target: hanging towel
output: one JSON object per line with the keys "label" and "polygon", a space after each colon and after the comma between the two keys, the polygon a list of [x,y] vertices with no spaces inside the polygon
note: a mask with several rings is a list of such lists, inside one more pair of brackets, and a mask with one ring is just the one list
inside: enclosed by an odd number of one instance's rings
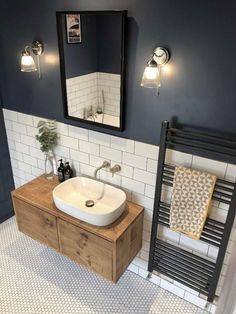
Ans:
{"label": "hanging towel", "polygon": [[170,228],[173,230],[182,232],[197,240],[199,239],[206,220],[216,180],[216,176],[212,175],[208,173],[187,168],[178,165],[175,170],[173,185],[173,191],[170,212]]}

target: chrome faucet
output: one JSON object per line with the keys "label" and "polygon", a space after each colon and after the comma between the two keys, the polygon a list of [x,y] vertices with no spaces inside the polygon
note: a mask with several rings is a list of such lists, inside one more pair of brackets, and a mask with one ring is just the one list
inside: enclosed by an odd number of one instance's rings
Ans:
{"label": "chrome faucet", "polygon": [[103,168],[110,168],[110,162],[106,161],[103,161],[103,164],[99,167],[95,169],[94,173],[94,177],[97,178],[97,175],[98,171],[102,169]]}
{"label": "chrome faucet", "polygon": [[111,174],[112,172],[112,178],[114,175],[114,173],[121,171],[121,166],[117,164],[115,165],[111,168],[110,169]]}

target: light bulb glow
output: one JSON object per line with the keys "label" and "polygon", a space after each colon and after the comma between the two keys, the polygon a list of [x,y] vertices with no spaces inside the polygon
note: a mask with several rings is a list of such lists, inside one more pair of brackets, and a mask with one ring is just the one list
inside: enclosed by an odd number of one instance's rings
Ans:
{"label": "light bulb glow", "polygon": [[145,72],[146,78],[152,80],[156,78],[157,78],[158,74],[158,69],[154,67],[146,67]]}
{"label": "light bulb glow", "polygon": [[34,58],[33,60],[32,56],[28,55],[23,55],[21,58],[21,71],[24,72],[32,72],[37,70],[37,69],[35,65]]}

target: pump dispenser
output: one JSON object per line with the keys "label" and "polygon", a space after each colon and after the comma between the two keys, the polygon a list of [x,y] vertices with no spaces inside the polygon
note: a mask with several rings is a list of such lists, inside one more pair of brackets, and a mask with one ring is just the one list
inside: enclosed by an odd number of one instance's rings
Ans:
{"label": "pump dispenser", "polygon": [[72,178],[73,174],[73,171],[70,166],[69,162],[66,162],[65,165],[66,165],[64,175],[65,180]]}
{"label": "pump dispenser", "polygon": [[59,182],[61,182],[65,181],[65,177],[64,172],[65,168],[63,162],[63,160],[61,159],[57,161],[61,162],[60,163],[60,166],[58,168],[58,178]]}

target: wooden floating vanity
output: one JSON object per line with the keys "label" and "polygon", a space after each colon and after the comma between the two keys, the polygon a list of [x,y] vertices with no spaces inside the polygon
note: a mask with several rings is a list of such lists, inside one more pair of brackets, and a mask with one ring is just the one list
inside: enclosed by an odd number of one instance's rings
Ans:
{"label": "wooden floating vanity", "polygon": [[108,226],[104,227],[97,227],[72,217],[62,212],[56,208],[53,201],[52,192],[55,186],[59,184],[56,178],[49,180],[41,176],[13,191],[12,196],[17,223],[19,230],[29,236],[58,251],[76,262],[87,267],[91,270],[116,283],[129,264],[141,248],[142,242],[143,216],[143,208],[133,203],[127,202],[127,207],[123,214],[115,222]]}

